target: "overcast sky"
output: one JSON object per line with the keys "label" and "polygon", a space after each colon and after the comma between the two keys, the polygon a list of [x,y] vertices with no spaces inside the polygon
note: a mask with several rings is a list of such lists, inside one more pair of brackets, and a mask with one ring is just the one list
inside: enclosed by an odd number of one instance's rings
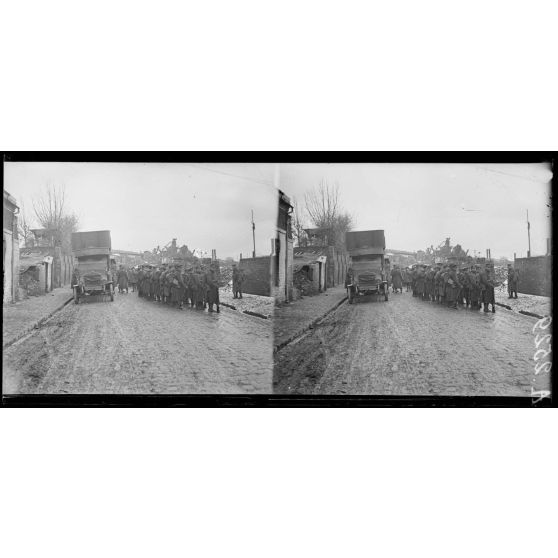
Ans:
{"label": "overcast sky", "polygon": [[41,195],[49,184],[65,187],[67,208],[79,216],[81,230],[111,230],[113,250],[150,250],[158,245],[162,247],[176,237],[179,246],[185,244],[191,249],[210,251],[215,248],[220,259],[230,256],[237,259],[241,252],[245,258],[251,256],[253,250],[251,215],[253,209],[256,228],[256,255],[269,255],[271,251],[271,240],[276,235],[277,203],[277,190],[273,188],[275,167],[271,164],[174,164],[72,163],[31,163],[9,162],[4,164],[4,187],[24,207],[28,216],[32,217],[32,200]]}
{"label": "overcast sky", "polygon": [[356,218],[356,230],[385,229],[387,248],[415,251],[431,245],[437,246],[449,236],[453,245],[459,243],[472,254],[476,250],[484,254],[489,247],[493,257],[526,256],[528,245],[526,215],[528,209],[531,226],[531,255],[546,254],[546,238],[550,236],[551,219],[549,206],[551,171],[547,165],[540,164],[285,164],[281,166],[281,185],[286,194],[297,199],[300,206],[304,206],[304,193],[318,184],[323,177],[331,183],[338,182],[341,202],[344,208]]}
{"label": "overcast sky", "polygon": [[176,236],[179,245],[186,244],[190,249],[217,250],[218,257],[252,255],[251,209],[255,211],[257,256],[270,254],[270,239],[275,236],[277,201],[275,183],[302,207],[305,193],[318,185],[322,179],[338,183],[342,206],[355,217],[356,230],[385,229],[388,248],[414,251],[439,244],[449,236],[453,244],[459,243],[472,254],[476,250],[482,254],[490,247],[493,257],[525,256],[527,251],[526,209],[530,211],[532,255],[546,253],[546,238],[550,236],[550,169],[544,164],[283,164],[225,164],[19,163],[7,162],[5,166],[5,187],[32,217],[32,200],[41,194],[49,184],[66,187],[67,207],[79,215],[81,230],[111,229],[113,249],[142,250],[165,245]]}

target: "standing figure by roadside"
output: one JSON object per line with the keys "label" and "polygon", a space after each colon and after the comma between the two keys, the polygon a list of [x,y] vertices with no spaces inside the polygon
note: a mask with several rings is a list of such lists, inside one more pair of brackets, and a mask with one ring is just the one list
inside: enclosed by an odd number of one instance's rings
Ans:
{"label": "standing figure by roadside", "polygon": [[417,295],[416,283],[418,271],[417,267],[417,263],[412,266],[411,275],[411,283],[412,293],[415,298]]}
{"label": "standing figure by roadside", "polygon": [[119,294],[124,292],[124,289],[128,294],[128,276],[126,271],[123,266],[124,265],[120,265],[117,276]]}
{"label": "standing figure by roadside", "polygon": [[347,292],[348,297],[349,301],[349,304],[352,304],[353,302],[355,290],[354,281],[354,273],[352,267],[348,267],[345,278],[344,286]]}
{"label": "standing figure by roadside", "polygon": [[242,269],[238,268],[236,264],[233,264],[233,298],[238,298],[242,299],[242,286],[244,278],[244,273]]}
{"label": "standing figure by roadside", "polygon": [[187,271],[187,286],[188,284],[187,293],[187,298],[189,299],[191,308],[194,308],[195,304],[195,288],[194,269],[192,265]]}
{"label": "standing figure by roadside", "polygon": [[157,267],[157,268],[153,270],[151,274],[150,289],[150,294],[151,298],[155,301],[161,301],[161,278],[163,271],[161,268]]}
{"label": "standing figure by roadside", "polygon": [[409,292],[411,291],[412,279],[411,267],[407,267],[405,270],[404,280],[406,287],[406,291]]}
{"label": "standing figure by roadside", "polygon": [[462,265],[457,272],[457,278],[460,285],[459,290],[457,294],[457,301],[458,305],[468,307],[467,277],[467,267],[464,265]]}
{"label": "standing figure by roadside", "polygon": [[117,287],[118,281],[118,273],[119,271],[114,260],[111,260],[110,269],[110,275],[112,283],[112,288],[113,292],[115,292]]}
{"label": "standing figure by roadside", "polygon": [[447,264],[445,264],[442,269],[441,278],[442,283],[441,290],[441,303],[445,305],[446,305],[447,301],[447,284],[448,278],[450,271],[450,266]]}
{"label": "standing figure by roadside", "polygon": [[137,280],[137,272],[135,268],[131,268],[128,273],[128,282],[132,292],[136,292]]}
{"label": "standing figure by roadside", "polygon": [[434,300],[439,303],[441,302],[442,292],[443,281],[442,274],[442,264],[438,263],[435,268],[434,279],[433,281],[434,285]]}
{"label": "standing figure by roadside", "polygon": [[164,271],[161,275],[160,285],[161,284],[163,303],[168,304],[171,300],[171,289],[172,273],[172,269],[167,266],[166,265]]}
{"label": "standing figure by roadside", "polygon": [[216,269],[216,264],[212,263],[209,270],[205,275],[206,293],[208,308],[208,312],[213,312],[213,305],[216,304],[216,310],[219,314],[220,310],[219,303],[219,294],[218,275]]}
{"label": "standing figure by roadside", "polygon": [[142,265],[139,270],[137,276],[138,292],[138,296],[143,298],[144,294],[144,287],[145,271]]}
{"label": "standing figure by roadside", "polygon": [[434,291],[432,283],[432,267],[427,264],[424,268],[424,300],[428,300],[428,301],[432,300],[432,294]]}
{"label": "standing figure by roadside", "polygon": [[426,279],[428,291],[429,299],[434,302],[436,299],[436,284],[435,279],[437,271],[436,266],[431,266],[428,271]]}
{"label": "standing figure by roadside", "polygon": [[423,300],[425,295],[425,265],[420,265],[417,270],[415,282],[416,296]]}
{"label": "standing figure by roadside", "polygon": [[182,277],[180,267],[177,263],[174,268],[170,270],[168,276],[168,280],[170,284],[170,296],[171,304],[175,304],[179,309],[183,309],[183,303],[185,287]]}
{"label": "standing figure by roadside", "polygon": [[72,289],[79,283],[79,270],[77,265],[77,263],[73,269],[71,280],[71,285],[70,285]]}
{"label": "standing figure by roadside", "polygon": [[456,269],[458,264],[451,263],[449,267],[449,271],[446,276],[446,300],[448,307],[452,308],[457,309],[457,301],[459,290],[461,289],[461,285],[458,279]]}
{"label": "standing figure by roadside", "polygon": [[203,274],[199,265],[200,264],[196,264],[192,275],[194,306],[197,309],[203,309],[205,304],[204,300],[205,292],[205,288]]}
{"label": "standing figure by roadside", "polygon": [[508,264],[508,274],[507,278],[508,286],[508,298],[517,298],[518,279],[519,279],[518,273],[512,266],[512,264]]}
{"label": "standing figure by roadside", "polygon": [[158,267],[150,270],[149,277],[149,298],[156,300],[155,299],[156,295],[158,287],[157,287],[159,280],[160,271]]}
{"label": "standing figure by roadside", "polygon": [[480,310],[481,306],[481,289],[479,273],[479,266],[475,263],[468,274],[469,295],[470,305],[471,309]]}
{"label": "standing figure by roadside", "polygon": [[401,271],[397,265],[394,265],[394,267],[391,273],[391,280],[393,288],[393,292],[395,293],[399,290],[401,293],[403,292],[402,287],[402,282],[403,280]]}
{"label": "standing figure by roadside", "polygon": [[492,307],[492,312],[495,313],[495,292],[494,287],[495,287],[492,273],[491,272],[491,264],[488,262],[486,262],[484,270],[479,275],[482,292],[482,300],[484,308],[484,312],[489,312],[488,306],[491,305]]}
{"label": "standing figure by roadside", "polygon": [[183,304],[186,304],[186,306],[190,306],[190,280],[188,271],[185,265],[181,269],[180,275],[183,287]]}

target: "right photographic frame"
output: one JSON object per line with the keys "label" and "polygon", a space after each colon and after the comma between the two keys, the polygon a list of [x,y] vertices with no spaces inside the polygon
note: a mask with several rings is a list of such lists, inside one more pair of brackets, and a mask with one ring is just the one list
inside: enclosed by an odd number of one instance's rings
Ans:
{"label": "right photographic frame", "polygon": [[273,393],[291,402],[386,402],[463,401],[496,404],[501,401],[540,405],[552,404],[552,189],[554,165],[553,155],[483,153],[479,158],[472,153],[460,158],[426,157],[377,162],[353,160],[286,163],[277,164],[279,191],[277,233],[272,260],[272,291],[275,297]]}

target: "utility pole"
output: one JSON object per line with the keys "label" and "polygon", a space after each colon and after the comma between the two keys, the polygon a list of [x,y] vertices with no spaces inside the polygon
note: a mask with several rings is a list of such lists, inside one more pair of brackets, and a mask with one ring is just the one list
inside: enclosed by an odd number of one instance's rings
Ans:
{"label": "utility pole", "polygon": [[528,250],[527,257],[530,257],[531,253],[530,238],[530,226],[528,214],[528,209],[527,212],[527,221],[528,239]]}
{"label": "utility pole", "polygon": [[254,258],[256,257],[255,244],[255,227],[253,209],[252,211],[252,223],[253,241],[253,253],[252,257]]}

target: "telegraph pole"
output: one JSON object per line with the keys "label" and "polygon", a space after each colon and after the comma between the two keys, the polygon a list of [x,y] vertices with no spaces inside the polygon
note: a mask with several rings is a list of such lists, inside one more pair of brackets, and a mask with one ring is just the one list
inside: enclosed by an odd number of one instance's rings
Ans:
{"label": "telegraph pole", "polygon": [[256,257],[255,244],[255,227],[253,211],[252,209],[252,223],[253,241],[253,256],[251,257],[255,258]]}
{"label": "telegraph pole", "polygon": [[530,226],[528,214],[528,209],[527,212],[527,221],[528,239],[528,250],[527,257],[530,257],[531,253],[530,238]]}

